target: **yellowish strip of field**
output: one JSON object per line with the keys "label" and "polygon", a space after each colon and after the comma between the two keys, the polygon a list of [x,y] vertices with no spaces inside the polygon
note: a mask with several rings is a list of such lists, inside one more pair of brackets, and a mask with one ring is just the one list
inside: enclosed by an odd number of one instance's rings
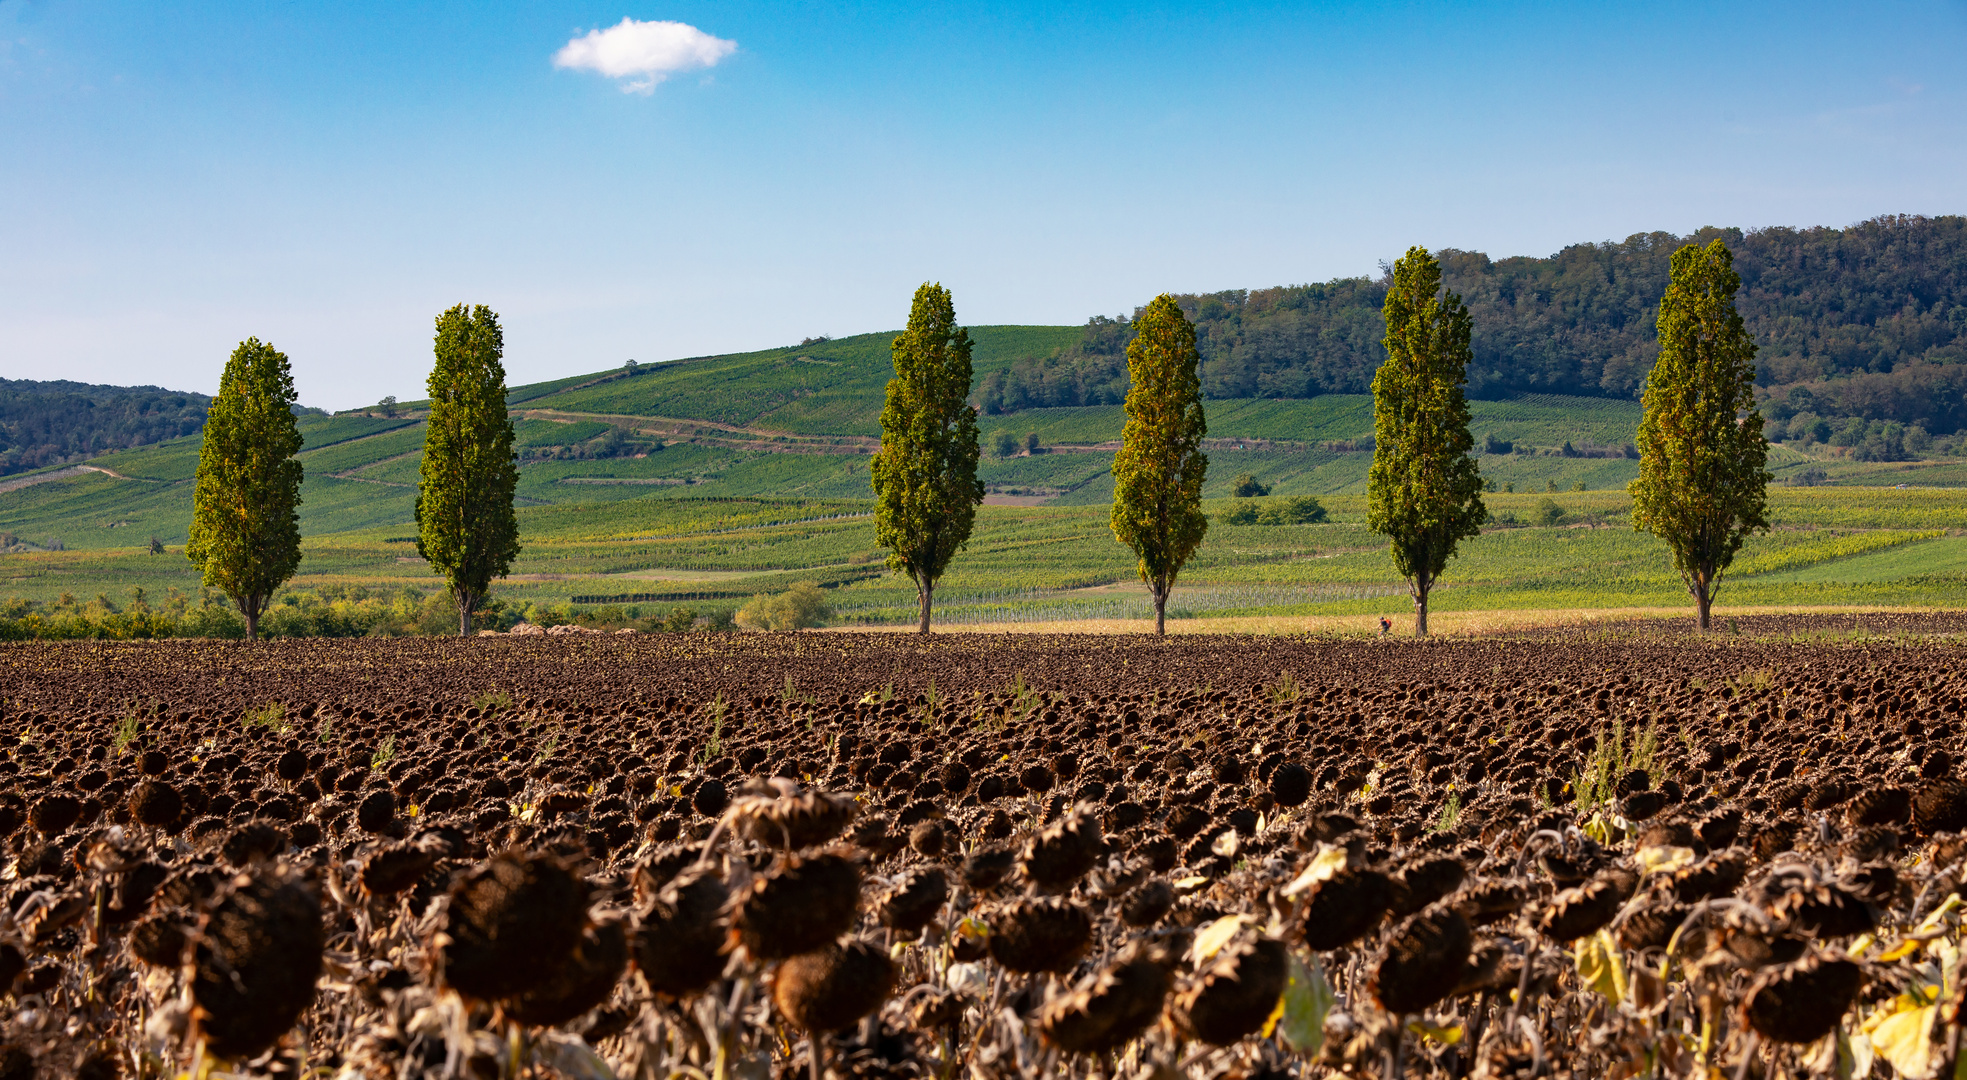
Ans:
{"label": "yellowish strip of field", "polygon": [[[1499,632],[1544,629],[1573,630],[1612,626],[1637,620],[1694,620],[1692,604],[1685,607],[1633,607],[1590,609],[1508,609],[1481,611],[1431,611],[1428,624],[1431,636],[1475,636]],[[1168,620],[1169,634],[1326,635],[1369,637],[1378,634],[1377,616],[1262,616]],[[1116,619],[972,624],[933,624],[938,633],[1057,634],[1147,634],[1153,631],[1153,621]],[[1878,604],[1855,606],[1741,606],[1715,610],[1714,625],[1724,628],[1729,617],[1795,614],[1848,614],[1880,611]],[[1390,610],[1386,613],[1393,622],[1392,636],[1407,637],[1413,632],[1411,612]],[[912,624],[883,627],[840,627],[857,632],[914,632]],[[1895,611],[1913,612],[1939,610],[1930,608],[1891,608]]]}

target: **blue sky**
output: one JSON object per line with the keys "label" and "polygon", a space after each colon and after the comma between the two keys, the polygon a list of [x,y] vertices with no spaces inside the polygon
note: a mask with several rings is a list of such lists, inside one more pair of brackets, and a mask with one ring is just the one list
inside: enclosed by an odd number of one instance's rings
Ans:
{"label": "blue sky", "polygon": [[[1967,213],[1967,0],[1862,4],[1404,4],[1348,5],[569,3],[150,3],[0,0],[0,376],[157,384],[210,392],[230,348],[252,334],[291,356],[304,403],[336,409],[424,392],[433,316],[456,301],[489,304],[503,315],[511,382],[900,326],[913,288],[926,279],[950,285],[965,323],[1069,323],[1130,310],[1159,292],[1255,287],[1369,273],[1413,244],[1543,256],[1572,243],[1712,225],[1844,225],[1882,213]],[[554,65],[568,42],[627,20],[680,22],[730,49],[660,81]]]}

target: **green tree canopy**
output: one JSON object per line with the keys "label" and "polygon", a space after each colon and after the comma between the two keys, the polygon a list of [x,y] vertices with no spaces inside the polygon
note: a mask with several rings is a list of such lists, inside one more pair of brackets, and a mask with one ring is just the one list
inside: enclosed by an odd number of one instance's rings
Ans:
{"label": "green tree canopy", "polygon": [[505,576],[520,547],[514,500],[518,473],[502,363],[502,333],[496,313],[481,304],[468,310],[462,303],[444,312],[436,321],[435,364],[427,384],[430,406],[415,514],[418,527],[418,552],[444,577],[457,610],[460,635],[470,633],[472,617],[496,579]]}
{"label": "green tree canopy", "polygon": [[1250,473],[1242,473],[1234,480],[1232,490],[1233,498],[1245,498],[1264,497],[1270,494],[1271,488],[1261,482]]}
{"label": "green tree canopy", "polygon": [[287,356],[251,337],[236,348],[227,363],[207,417],[196,477],[194,512],[186,554],[202,571],[204,584],[229,596],[244,619],[248,638],[257,636],[258,622],[275,590],[295,573],[301,558],[298,514],[303,467],[294,457],[304,444],[292,411],[297,398]]}
{"label": "green tree canopy", "polygon": [[1687,244],[1673,253],[1670,278],[1658,315],[1659,356],[1646,382],[1643,416],[1636,441],[1640,451],[1640,475],[1630,483],[1634,526],[1666,541],[1696,607],[1699,629],[1707,630],[1720,579],[1750,531],[1766,529],[1767,444],[1754,398],[1756,347],[1734,305],[1739,283],[1730,249],[1718,239],[1705,246]]}
{"label": "green tree canopy", "polygon": [[1114,459],[1115,494],[1110,521],[1116,538],[1137,553],[1139,577],[1149,586],[1155,609],[1157,635],[1165,633],[1165,606],[1180,569],[1203,540],[1209,522],[1199,507],[1208,460],[1200,445],[1207,429],[1201,398],[1195,330],[1172,297],[1163,293],[1144,309],[1135,324],[1136,334],[1126,351],[1130,385],[1125,402],[1126,421],[1122,447]]}
{"label": "green tree canopy", "polygon": [[1371,383],[1375,402],[1375,451],[1369,474],[1369,526],[1389,538],[1394,565],[1408,581],[1415,606],[1415,635],[1426,635],[1429,594],[1462,540],[1475,536],[1486,517],[1479,468],[1474,458],[1464,386],[1470,353],[1471,318],[1457,295],[1441,292],[1441,266],[1425,248],[1414,247],[1397,262],[1383,308],[1386,359]]}
{"label": "green tree canopy", "polygon": [[967,543],[985,487],[975,478],[980,452],[976,410],[966,403],[972,381],[971,336],[956,321],[951,294],[939,284],[923,284],[916,292],[906,330],[891,344],[895,377],[888,382],[881,420],[883,444],[870,465],[871,481],[877,500],[877,539],[891,551],[886,565],[909,576],[918,587],[919,633],[929,633],[934,586],[955,554]]}

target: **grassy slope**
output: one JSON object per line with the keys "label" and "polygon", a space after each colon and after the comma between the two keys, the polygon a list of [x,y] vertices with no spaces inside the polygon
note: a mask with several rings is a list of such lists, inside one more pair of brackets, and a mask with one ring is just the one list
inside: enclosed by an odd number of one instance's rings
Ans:
{"label": "grassy slope", "polygon": [[[1511,401],[1470,401],[1473,432],[1479,440],[1488,435],[1540,447],[1557,447],[1567,441],[1619,447],[1632,439],[1641,415],[1637,402],[1531,394]],[[1315,399],[1211,400],[1207,405],[1210,438],[1316,442],[1360,439],[1374,434],[1372,404],[1370,395],[1328,395]],[[1119,440],[1126,419],[1120,406],[1031,410],[980,419],[985,431],[1037,432],[1044,443],[1096,443]]]}
{"label": "grassy slope", "polygon": [[[519,513],[526,547],[500,593],[520,602],[670,592],[707,587],[663,580],[664,570],[740,575],[716,588],[741,592],[777,588],[802,577],[860,577],[833,592],[845,617],[874,621],[905,617],[911,592],[906,582],[878,573],[881,559],[865,500],[716,500],[659,486],[609,501],[523,507]],[[1750,539],[1724,596],[1725,604],[1964,604],[1967,595],[1967,492],[1779,487],[1771,493],[1776,532]],[[1678,605],[1684,596],[1659,541],[1617,525],[1628,510],[1622,493],[1601,491],[1554,496],[1571,518],[1601,527],[1497,528],[1466,544],[1436,598],[1440,610]],[[952,617],[1122,617],[1137,608],[1132,556],[1111,538],[1104,507],[989,507],[979,512],[977,530],[938,590]],[[1402,609],[1401,590],[1379,539],[1363,527],[1363,495],[1328,496],[1333,521],[1309,527],[1215,527],[1184,573],[1176,607],[1193,614],[1258,611],[1329,615]],[[381,587],[435,588],[437,582],[407,544],[386,542],[409,533],[407,493],[376,498],[376,484],[329,480],[310,490],[309,521],[343,523],[345,531],[310,534],[298,586],[338,581]],[[50,600],[60,592],[126,598],[130,588],[194,590],[197,582],[177,548],[157,559],[105,544],[100,550],[7,556],[0,563],[5,593]],[[92,486],[126,489],[129,483],[96,476],[77,481],[65,496],[55,483],[31,490],[50,500],[85,498]],[[1546,496],[1495,494],[1492,509],[1527,521]],[[1929,539],[1913,530],[1938,526],[1956,533]],[[1218,499],[1206,508],[1218,515],[1232,504]]]}
{"label": "grassy slope", "polygon": [[[642,458],[530,462],[523,468],[520,494],[525,505],[576,503],[608,504],[660,495],[864,498],[868,492],[867,459],[856,455],[785,454],[710,445],[676,444]],[[58,537],[71,548],[139,547],[152,535],[180,542],[189,518],[196,449],[195,438],[111,456],[104,465],[143,481],[119,481],[97,475],[61,480],[0,494],[0,526],[38,543]],[[309,478],[303,493],[303,526],[310,536],[381,522],[408,525],[419,469],[420,423],[304,451]],[[1362,495],[1371,454],[1317,450],[1219,449],[1213,453],[1206,496],[1225,497],[1238,474],[1248,471],[1270,484],[1277,495]],[[1110,453],[1060,452],[1006,459],[984,458],[979,475],[991,488],[1057,492],[1057,505],[1102,506],[1111,500]],[[1620,492],[1637,471],[1630,460],[1517,454],[1480,456],[1484,477],[1527,493],[1554,487],[1568,496],[1579,482],[1592,491]],[[1868,478],[1940,481],[1961,465],[1913,463],[1917,468],[1836,462],[1830,468],[1832,485]],[[575,440],[599,432],[595,424],[521,421],[521,440],[537,446],[556,436]],[[1904,524],[1919,524],[1930,508],[1910,509]],[[1869,470],[1847,480],[1840,470]],[[1796,468],[1778,462],[1778,477]],[[1309,403],[1260,403],[1275,408]]]}
{"label": "grassy slope", "polygon": [[[598,413],[676,417],[803,434],[878,435],[883,388],[892,374],[890,347],[895,332],[881,332],[799,346],[657,364],[583,388],[534,395],[529,388],[516,388],[513,395],[527,407]],[[1045,354],[1079,340],[1078,327],[972,327],[974,369],[981,374],[1027,356]]]}

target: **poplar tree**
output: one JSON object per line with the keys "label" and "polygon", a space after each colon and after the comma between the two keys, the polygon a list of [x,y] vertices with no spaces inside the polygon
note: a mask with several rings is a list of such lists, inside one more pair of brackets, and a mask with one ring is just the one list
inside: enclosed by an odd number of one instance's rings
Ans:
{"label": "poplar tree", "polygon": [[415,510],[418,553],[443,575],[459,616],[459,635],[470,634],[472,616],[484,600],[494,579],[505,576],[520,548],[514,501],[518,473],[502,363],[502,334],[496,313],[486,307],[457,305],[436,318],[435,364],[427,384],[430,406]]}
{"label": "poplar tree", "polygon": [[301,559],[298,509],[304,468],[294,457],[304,444],[292,411],[297,398],[287,356],[251,337],[234,349],[222,373],[219,390],[209,407],[196,475],[193,519],[185,554],[202,571],[204,584],[229,596],[245,621],[248,639],[256,639],[258,622],[276,589],[293,576]]}
{"label": "poplar tree", "polygon": [[1369,471],[1369,527],[1388,538],[1393,562],[1408,583],[1415,608],[1415,635],[1426,636],[1430,594],[1461,540],[1477,536],[1486,516],[1479,467],[1470,452],[1474,446],[1464,392],[1472,321],[1458,294],[1441,292],[1441,267],[1425,248],[1413,247],[1395,265],[1392,285],[1383,304],[1386,358],[1372,382],[1375,412],[1375,456]]}
{"label": "poplar tree", "polygon": [[1750,531],[1766,531],[1767,444],[1753,394],[1756,347],[1734,305],[1740,282],[1729,248],[1718,239],[1705,246],[1686,244],[1672,254],[1670,280],[1657,316],[1659,355],[1646,383],[1639,431],[1640,473],[1627,487],[1633,499],[1633,525],[1666,541],[1688,591],[1696,603],[1698,629],[1706,632],[1721,578]]}
{"label": "poplar tree", "polygon": [[956,552],[966,545],[985,489],[976,477],[980,445],[976,410],[967,403],[972,378],[971,337],[956,321],[951,294],[938,284],[925,283],[915,293],[906,331],[893,340],[891,351],[896,376],[888,382],[881,418],[882,443],[869,468],[876,499],[877,540],[891,551],[886,565],[911,577],[918,589],[919,633],[929,633],[934,587]]}
{"label": "poplar tree", "polygon": [[1209,459],[1200,447],[1207,430],[1199,379],[1195,329],[1172,297],[1164,293],[1151,302],[1135,321],[1136,336],[1127,349],[1130,385],[1125,401],[1126,421],[1121,448],[1114,460],[1115,495],[1109,522],[1115,537],[1137,553],[1139,576],[1149,587],[1155,611],[1155,634],[1165,635],[1166,605],[1179,571],[1204,539],[1208,522],[1199,505]]}

